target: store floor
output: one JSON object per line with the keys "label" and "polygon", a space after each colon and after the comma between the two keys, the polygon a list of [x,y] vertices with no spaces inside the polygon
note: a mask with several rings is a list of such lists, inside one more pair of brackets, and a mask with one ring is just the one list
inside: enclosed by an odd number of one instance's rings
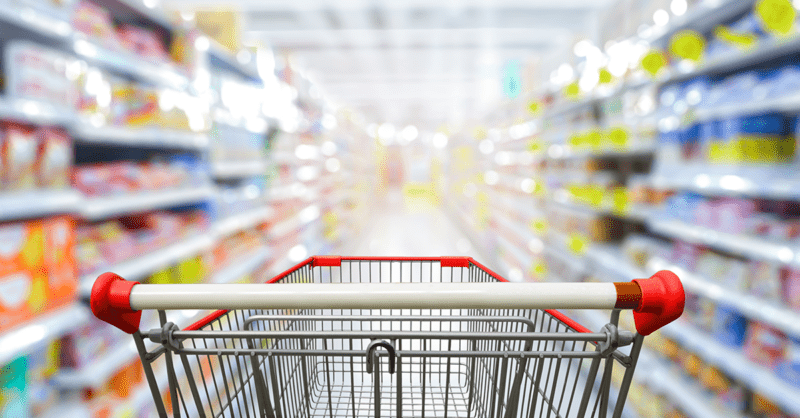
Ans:
{"label": "store floor", "polygon": [[422,199],[411,199],[404,195],[400,188],[390,189],[382,196],[378,196],[373,204],[372,215],[362,231],[361,236],[349,247],[347,255],[362,256],[454,256],[461,255],[479,258],[467,237],[448,216],[443,209]]}

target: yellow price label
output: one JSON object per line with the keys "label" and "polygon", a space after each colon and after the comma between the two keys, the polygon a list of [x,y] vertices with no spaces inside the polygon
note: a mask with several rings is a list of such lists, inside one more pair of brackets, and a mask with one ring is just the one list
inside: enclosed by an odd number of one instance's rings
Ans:
{"label": "yellow price label", "polygon": [[544,219],[538,219],[531,221],[530,226],[532,230],[539,234],[543,234],[547,232],[548,225],[547,221]]}
{"label": "yellow price label", "polygon": [[531,101],[528,105],[528,111],[532,114],[538,114],[541,110],[542,106],[540,102],[536,101]]}
{"label": "yellow price label", "polygon": [[623,148],[627,146],[629,137],[628,131],[623,127],[616,127],[609,130],[607,134],[607,138],[609,142],[613,147],[618,148]]}
{"label": "yellow price label", "polygon": [[533,274],[532,275],[540,278],[546,276],[548,271],[547,264],[543,261],[541,261],[534,264],[531,269]]}
{"label": "yellow price label", "polygon": [[697,32],[690,30],[684,30],[674,34],[670,41],[670,51],[674,56],[696,62],[701,60],[705,47],[705,39]]}
{"label": "yellow price label", "polygon": [[643,56],[641,63],[641,67],[646,71],[652,76],[654,76],[663,68],[667,65],[667,59],[664,54],[660,51],[656,50],[652,50]]}
{"label": "yellow price label", "polygon": [[761,20],[765,28],[769,32],[780,35],[786,35],[792,32],[794,28],[794,24],[797,13],[790,0],[761,0],[756,3],[755,8],[756,14]]}
{"label": "yellow price label", "polygon": [[582,255],[586,252],[588,244],[588,240],[583,236],[579,234],[573,234],[568,238],[567,245],[572,252],[577,255]]}
{"label": "yellow price label", "polygon": [[573,100],[578,98],[580,94],[580,89],[579,85],[577,81],[575,81],[565,86],[564,91],[564,95],[568,98]]}
{"label": "yellow price label", "polygon": [[616,187],[612,192],[612,207],[615,212],[620,213],[624,213],[628,211],[629,205],[629,194],[627,189],[623,187]]}
{"label": "yellow price label", "polygon": [[612,82],[614,78],[610,71],[609,70],[605,68],[601,68],[599,72],[599,84],[608,84]]}
{"label": "yellow price label", "polygon": [[544,145],[543,141],[539,140],[532,140],[528,142],[527,150],[533,153],[538,153],[543,151],[544,149]]}
{"label": "yellow price label", "polygon": [[757,42],[757,38],[754,34],[748,33],[741,33],[733,31],[724,26],[718,26],[714,31],[714,33],[717,38],[722,40],[741,49],[746,49],[752,47]]}

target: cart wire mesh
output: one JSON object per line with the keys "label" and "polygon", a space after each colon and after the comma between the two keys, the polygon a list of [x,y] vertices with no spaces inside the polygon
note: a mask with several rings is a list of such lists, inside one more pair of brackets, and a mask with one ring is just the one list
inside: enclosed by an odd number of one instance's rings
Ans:
{"label": "cart wire mesh", "polygon": [[[274,417],[278,418],[347,417],[593,417],[620,416],[643,337],[617,330],[618,310],[602,333],[578,332],[556,312],[533,309],[284,309],[220,311],[198,326],[181,331],[162,314],[162,328],[134,334],[148,376],[159,416],[210,417]],[[497,276],[472,263],[467,267],[444,267],[436,260],[342,260],[340,266],[315,266],[310,262],[277,278],[282,283],[447,282],[451,283],[497,281]],[[166,363],[169,389],[163,394],[151,376],[153,364],[162,357]],[[615,362],[623,369],[624,379],[616,400],[610,400],[610,378]],[[628,355],[616,349],[620,339],[633,344]]]}

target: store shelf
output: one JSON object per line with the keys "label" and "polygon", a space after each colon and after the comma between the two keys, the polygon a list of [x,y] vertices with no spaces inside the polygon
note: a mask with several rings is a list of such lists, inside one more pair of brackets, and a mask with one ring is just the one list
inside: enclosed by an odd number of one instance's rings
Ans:
{"label": "store shelf", "polygon": [[717,302],[734,308],[748,318],[766,323],[790,335],[800,338],[800,313],[797,312],[778,303],[766,300],[739,292],[714,282],[697,274],[689,272],[660,258],[653,258],[648,264],[648,270],[652,272],[663,270],[671,270],[680,277],[684,287],[687,291]]}
{"label": "store shelf", "polygon": [[214,195],[214,190],[209,186],[152,191],[102,197],[90,197],[85,199],[81,207],[81,215],[88,220],[97,220],[125,214],[149,211],[159,209],[192,204],[206,200]]}
{"label": "store shelf", "polygon": [[660,80],[660,84],[670,84],[680,82],[697,76],[711,74],[722,74],[738,70],[800,52],[800,36],[795,36],[783,39],[772,38],[759,41],[751,50],[736,54],[725,53],[718,57],[712,59],[697,68],[685,72],[675,71],[670,75]]}
{"label": "store shelf", "polygon": [[271,219],[274,214],[274,210],[270,207],[261,207],[239,214],[230,216],[215,223],[214,228],[215,232],[220,236],[230,235],[240,231],[249,229],[259,225]]}
{"label": "store shelf", "polygon": [[83,404],[78,401],[75,401],[64,404],[60,404],[51,408],[38,417],[40,418],[86,418],[91,416],[90,410]]}
{"label": "store shelf", "polygon": [[795,244],[781,242],[747,235],[726,233],[699,226],[692,225],[675,220],[663,220],[652,217],[647,222],[650,228],[655,232],[694,244],[704,245],[752,259],[757,259],[787,264],[792,263],[798,264],[798,251]]}
{"label": "store shelf", "polygon": [[738,350],[721,344],[703,332],[691,326],[681,322],[675,322],[661,329],[662,334],[676,341],[690,351],[695,353],[706,362],[714,365],[738,381],[769,398],[787,412],[793,415],[800,415],[800,388],[792,385],[776,376],[774,372],[748,359]]}
{"label": "store shelf", "polygon": [[215,178],[222,179],[231,179],[251,177],[266,174],[268,166],[267,162],[263,160],[255,160],[253,161],[227,162],[216,162],[212,163],[212,174]]}
{"label": "store shelf", "polygon": [[668,25],[660,27],[656,26],[654,32],[648,39],[651,44],[656,43],[660,44],[666,43],[670,35],[680,30],[692,30],[703,33],[733,18],[742,13],[753,5],[754,0],[705,0],[691,7],[688,12],[680,16],[672,16],[671,21]]}
{"label": "store shelf", "polygon": [[224,269],[209,278],[208,283],[222,284],[232,283],[251,273],[270,258],[271,252],[269,248],[265,247],[261,247],[237,259]]}
{"label": "store shelf", "polygon": [[[74,119],[74,113],[71,111],[66,111],[50,104],[35,100],[6,97],[0,96],[0,120],[11,120],[23,123],[38,125],[52,125],[63,126],[71,124]],[[0,13],[3,9],[4,8],[0,8]]]}
{"label": "store shelf", "polygon": [[216,41],[211,38],[208,52],[211,64],[222,69],[236,73],[248,79],[253,82],[261,83],[261,79],[255,66],[255,57],[250,57],[249,63],[245,64],[241,63],[235,55]]}
{"label": "store shelf", "polygon": [[34,33],[40,35],[60,41],[64,40],[71,36],[73,32],[70,23],[64,20],[60,20],[39,12],[29,7],[22,6],[4,5],[0,10],[0,26],[13,25]]}
{"label": "store shelf", "polygon": [[72,48],[77,55],[94,64],[111,71],[128,75],[140,80],[160,86],[167,87],[182,91],[188,89],[189,81],[185,75],[180,73],[176,67],[170,63],[153,63],[140,59],[136,55],[126,52],[112,51],[86,39],[83,34],[75,34],[72,44]]}
{"label": "store shelf", "polygon": [[76,303],[70,306],[65,307],[43,315],[10,330],[4,331],[0,336],[0,365],[4,364],[36,347],[37,345],[48,342],[83,326],[87,324],[91,315],[87,307]]}
{"label": "store shelf", "polygon": [[72,129],[72,133],[76,140],[95,144],[163,148],[202,149],[208,146],[209,141],[207,134],[184,131],[150,128],[136,128],[107,126],[95,127],[87,123],[79,123]]}
{"label": "store shelf", "polygon": [[[800,181],[794,168],[790,166],[784,167],[778,166],[767,168],[761,168],[751,167],[746,170],[742,167],[734,172],[714,174],[706,167],[678,167],[673,168],[682,172],[676,175],[652,175],[649,182],[654,188],[688,190],[703,194],[730,196],[756,197],[779,200],[800,200]],[[702,171],[696,174],[690,174],[692,171]]]}
{"label": "store shelf", "polygon": [[100,387],[112,377],[118,370],[134,361],[139,361],[139,357],[133,339],[127,336],[122,343],[115,347],[110,349],[100,357],[95,359],[88,365],[79,369],[60,369],[52,379],[52,383],[57,387],[70,390],[77,390],[86,388],[91,389]]}
{"label": "store shelf", "polygon": [[184,260],[210,248],[215,244],[215,240],[209,235],[199,235],[184,239],[176,243],[163,248],[157,249],[150,253],[121,262],[82,276],[80,286],[82,295],[90,295],[91,287],[98,276],[103,273],[111,271],[130,281],[137,281],[146,279],[150,274]]}
{"label": "store shelf", "polygon": [[76,212],[79,208],[82,200],[80,194],[70,189],[62,190],[39,190],[23,192],[5,192],[0,195],[0,221],[40,217],[58,214],[71,213]]}
{"label": "store shelf", "polygon": [[785,97],[771,98],[760,100],[750,101],[742,103],[735,103],[724,105],[709,109],[696,109],[694,113],[695,119],[699,121],[712,120],[737,117],[737,116],[759,114],[774,112],[798,113],[800,110],[800,95],[793,94]]}

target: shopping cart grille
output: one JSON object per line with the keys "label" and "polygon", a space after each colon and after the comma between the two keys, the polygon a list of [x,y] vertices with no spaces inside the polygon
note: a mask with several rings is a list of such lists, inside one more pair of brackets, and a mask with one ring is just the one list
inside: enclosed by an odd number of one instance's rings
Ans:
{"label": "shopping cart grille", "polygon": [[[594,344],[608,336],[577,332],[544,310],[416,309],[335,310],[309,309],[304,310],[230,310],[196,330],[184,331],[172,329],[168,338],[161,328],[145,334],[152,340],[164,344],[151,351],[149,362],[164,351],[177,372],[164,403],[174,415],[220,417],[505,417],[549,417],[606,416],[608,388],[595,383],[612,370],[612,357],[625,368],[631,359],[620,352],[601,353]],[[303,267],[279,279],[283,283],[423,282],[481,282],[497,280],[479,267],[443,267],[436,261],[342,261],[341,267]],[[367,358],[369,344],[377,345]],[[389,370],[392,357],[394,361],[394,374]],[[580,414],[582,400],[587,413]]]}

